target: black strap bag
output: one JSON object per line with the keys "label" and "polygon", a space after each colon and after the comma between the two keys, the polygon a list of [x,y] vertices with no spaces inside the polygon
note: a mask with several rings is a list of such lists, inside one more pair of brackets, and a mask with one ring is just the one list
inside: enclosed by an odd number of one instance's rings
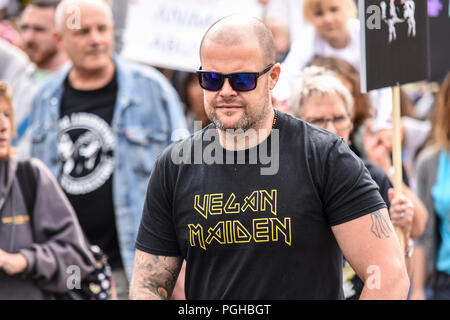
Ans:
{"label": "black strap bag", "polygon": [[[108,300],[111,296],[111,290],[112,272],[106,255],[97,245],[90,245],[85,236],[85,240],[95,260],[95,270],[82,280],[80,289],[72,289],[67,292],[68,293],[56,295],[56,299],[61,300]],[[37,183],[32,166],[29,161],[19,161],[16,173],[19,183],[20,188],[24,197],[26,207],[30,215],[30,220],[32,220],[31,214],[33,213],[34,206],[36,198],[36,187]]]}

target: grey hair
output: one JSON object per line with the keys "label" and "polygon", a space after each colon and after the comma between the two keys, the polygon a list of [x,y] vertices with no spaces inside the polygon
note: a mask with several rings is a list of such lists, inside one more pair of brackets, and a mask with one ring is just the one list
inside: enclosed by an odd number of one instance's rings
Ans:
{"label": "grey hair", "polygon": [[103,7],[108,18],[113,22],[113,15],[109,0],[62,0],[56,8],[55,13],[55,27],[58,31],[63,32],[64,28],[65,15],[70,14],[76,14],[73,9],[77,8],[77,5],[81,3],[95,3],[99,4]]}
{"label": "grey hair", "polygon": [[331,71],[322,67],[313,66],[305,68],[300,77],[296,81],[294,85],[291,97],[289,101],[289,108],[293,115],[302,119],[303,113],[303,109],[306,99],[312,96],[338,96],[343,100],[346,110],[349,116],[352,117],[353,113],[354,100],[350,92],[339,79],[334,72]]}

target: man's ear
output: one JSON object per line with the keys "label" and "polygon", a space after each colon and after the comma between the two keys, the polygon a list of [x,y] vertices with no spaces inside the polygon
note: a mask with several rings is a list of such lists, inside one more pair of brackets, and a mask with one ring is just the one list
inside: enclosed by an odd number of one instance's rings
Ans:
{"label": "man's ear", "polygon": [[270,90],[273,90],[279,79],[280,74],[281,70],[281,67],[279,63],[276,63],[272,68],[269,74],[269,86]]}
{"label": "man's ear", "polygon": [[53,38],[55,42],[56,47],[60,50],[63,50],[62,35],[61,31],[55,29],[53,32]]}

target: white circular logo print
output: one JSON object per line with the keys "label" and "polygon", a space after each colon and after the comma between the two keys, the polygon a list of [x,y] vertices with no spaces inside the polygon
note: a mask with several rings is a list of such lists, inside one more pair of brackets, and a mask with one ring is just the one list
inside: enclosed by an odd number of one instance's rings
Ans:
{"label": "white circular logo print", "polygon": [[86,113],[74,113],[69,116],[66,116],[59,120],[58,153],[62,166],[60,177],[60,182],[61,186],[68,194],[77,195],[86,194],[94,191],[100,187],[110,178],[114,168],[114,161],[113,152],[115,144],[114,135],[108,123],[98,116],[94,114]]}

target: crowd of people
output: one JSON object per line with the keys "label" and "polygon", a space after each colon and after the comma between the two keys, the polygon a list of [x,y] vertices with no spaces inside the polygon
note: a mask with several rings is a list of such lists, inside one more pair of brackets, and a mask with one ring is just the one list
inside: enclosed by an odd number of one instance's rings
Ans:
{"label": "crowd of people", "polygon": [[[128,61],[120,56],[126,0],[0,0],[0,299],[68,299],[71,266],[76,266],[75,290],[91,292],[85,299],[369,299],[450,299],[450,70],[440,83],[420,83],[401,87],[403,192],[395,192],[392,156],[392,96],[390,87],[363,94],[360,89],[360,27],[355,0],[301,0],[302,21],[291,27],[267,11],[289,5],[289,0],[258,0],[267,10],[261,20],[238,14],[220,19],[205,32],[200,48],[201,69],[197,73],[164,69]],[[382,271],[381,281],[374,290],[369,281],[373,265]],[[79,27],[73,27],[71,17],[73,5],[79,9]],[[215,162],[197,161],[198,154],[205,156],[213,149]],[[98,273],[98,252],[104,254],[106,271]],[[270,175],[263,153],[271,149]],[[405,1],[390,1],[389,6],[403,6]],[[84,285],[96,270],[96,281]]]}

